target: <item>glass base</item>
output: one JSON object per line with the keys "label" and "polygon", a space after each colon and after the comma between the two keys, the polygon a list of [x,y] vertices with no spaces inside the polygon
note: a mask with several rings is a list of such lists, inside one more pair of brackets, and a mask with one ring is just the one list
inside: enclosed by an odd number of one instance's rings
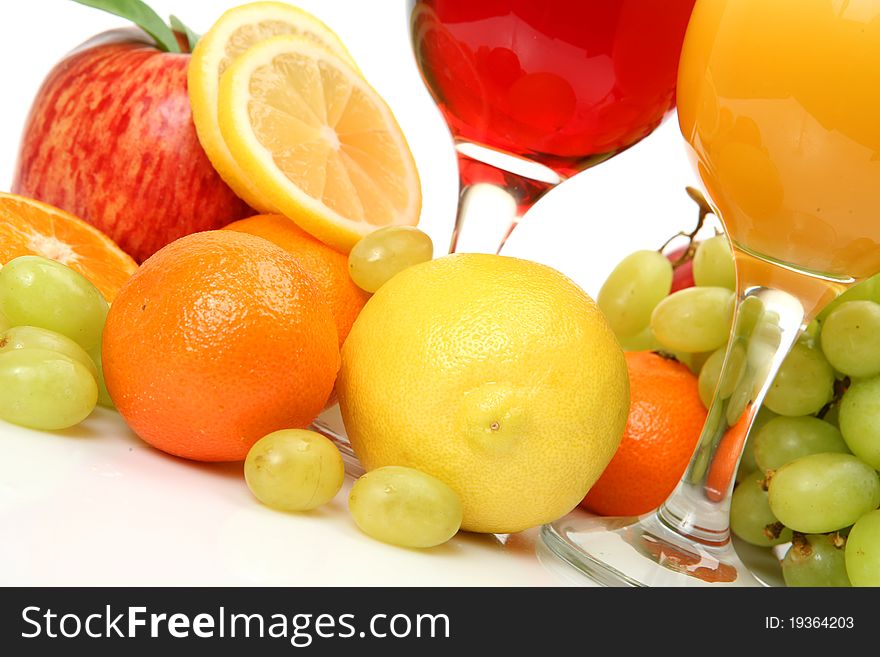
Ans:
{"label": "glass base", "polygon": [[346,473],[355,479],[366,473],[353,450],[346,434],[339,411],[338,404],[326,409],[308,428],[323,435],[332,441],[340,451],[345,465]]}
{"label": "glass base", "polygon": [[605,586],[668,587],[766,586],[767,584],[753,575],[743,563],[729,542],[722,546],[707,546],[688,541],[661,522],[655,513],[639,517],[618,518],[593,516],[575,513],[543,527],[541,533],[542,540],[552,553],[594,581]]}

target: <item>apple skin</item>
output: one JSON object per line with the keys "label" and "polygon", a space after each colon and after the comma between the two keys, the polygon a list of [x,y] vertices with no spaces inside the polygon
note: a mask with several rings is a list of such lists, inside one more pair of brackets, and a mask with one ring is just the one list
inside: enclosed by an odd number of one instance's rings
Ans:
{"label": "apple skin", "polygon": [[[693,259],[691,258],[675,267],[673,273],[673,279],[671,287],[670,294],[686,288],[695,286],[693,275]],[[682,246],[665,255],[674,264],[678,259],[682,257],[687,250],[688,246]]]}
{"label": "apple skin", "polygon": [[105,32],[82,44],[54,67],[42,84],[26,121],[13,184],[13,192],[55,205],[85,220],[111,237],[125,251],[140,263],[169,242],[190,233],[217,228],[254,213],[222,180],[210,163],[196,136],[187,91],[187,71],[190,55],[161,52],[147,34],[132,28]]}

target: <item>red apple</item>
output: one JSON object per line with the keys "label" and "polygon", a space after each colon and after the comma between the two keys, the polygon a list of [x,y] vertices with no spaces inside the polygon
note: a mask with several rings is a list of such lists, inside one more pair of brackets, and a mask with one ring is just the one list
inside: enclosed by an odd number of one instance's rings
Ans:
{"label": "red apple", "polygon": [[685,245],[674,250],[665,255],[673,263],[674,267],[672,284],[670,293],[672,293],[695,285],[693,274],[693,259],[689,258],[680,263],[675,265],[685,254],[689,247]]}
{"label": "red apple", "polygon": [[187,91],[187,70],[190,54],[161,51],[146,33],[134,28],[110,31],[93,38],[69,54],[49,74],[38,93],[25,126],[12,191],[64,208],[105,232],[140,263],[164,245],[187,234],[220,227],[254,212],[230,190],[212,167],[196,136]]}

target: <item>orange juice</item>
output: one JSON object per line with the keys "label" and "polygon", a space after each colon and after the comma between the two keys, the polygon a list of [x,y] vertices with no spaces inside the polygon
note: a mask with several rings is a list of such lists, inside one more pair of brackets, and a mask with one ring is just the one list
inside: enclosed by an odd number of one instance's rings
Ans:
{"label": "orange juice", "polygon": [[742,251],[801,270],[843,280],[864,278],[880,271],[880,0],[698,0],[686,35],[678,79],[679,121],[698,171],[735,245]]}

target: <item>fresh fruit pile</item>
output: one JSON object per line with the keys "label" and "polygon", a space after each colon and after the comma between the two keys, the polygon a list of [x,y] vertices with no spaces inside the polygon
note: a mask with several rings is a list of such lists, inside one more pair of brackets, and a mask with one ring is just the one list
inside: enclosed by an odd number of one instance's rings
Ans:
{"label": "fresh fruit pile", "polygon": [[[368,472],[353,485],[348,504],[357,527],[378,540],[415,549],[440,545],[462,529],[508,533],[552,521],[575,507],[611,459],[619,443],[629,406],[628,378],[622,353],[597,305],[557,271],[527,261],[488,255],[434,257],[432,240],[416,227],[421,199],[418,175],[404,137],[385,103],[365,81],[353,59],[330,28],[300,9],[272,1],[246,5],[227,11],[201,39],[176,21],[176,34],[140,2],[108,3],[112,11],[137,18],[157,44],[140,34],[108,47],[88,45],[49,78],[36,104],[20,162],[18,187],[46,193],[105,229],[142,263],[139,267],[103,232],[52,206],[19,196],[0,194],[0,264],[0,419],[33,428],[57,430],[83,421],[101,398],[114,406],[139,438],[168,454],[200,461],[244,461],[244,480],[256,498],[269,507],[288,512],[308,511],[331,501],[343,485],[344,469],[340,452],[328,438],[307,428],[333,399],[334,385],[353,447]],[[46,124],[68,67],[85,75],[96,62],[111,72],[83,92],[98,105],[128,114],[134,130],[154,112],[149,96],[176,103],[186,69],[193,121],[204,152],[178,147],[191,138],[189,125],[162,135],[194,167],[177,170],[178,180],[146,175],[146,164],[127,151],[128,133],[103,114],[70,144],[74,150],[94,147],[107,171],[83,159],[77,172],[96,185],[66,184],[69,160],[49,157],[64,131]],[[204,223],[194,223],[174,195],[201,175],[205,154],[230,188],[262,214],[239,219],[238,201],[220,222],[208,195],[191,201],[207,204]],[[150,66],[167,85],[137,92],[143,119],[114,97],[114,84],[127,93],[127,65]],[[146,193],[133,200],[128,168],[106,164],[126,157]],[[162,213],[144,216],[157,197],[167,204]],[[202,181],[225,199],[230,189]],[[179,213],[170,232],[168,212]]]}
{"label": "fresh fruit pile", "polygon": [[[745,542],[762,547],[789,546],[782,561],[782,573],[788,586],[880,586],[880,387],[880,280],[879,276],[855,286],[827,306],[799,340],[781,366],[751,432],[740,464],[729,516],[733,533]],[[698,394],[707,410],[717,387],[733,313],[735,280],[734,260],[725,235],[716,235],[668,256],[659,251],[639,251],[624,258],[605,280],[597,299],[630,359],[650,350],[678,360],[698,375]],[[583,505],[603,514],[641,513],[650,509],[598,505],[600,495],[621,501],[644,481],[643,461],[625,462],[622,448],[617,472],[611,465],[602,479],[614,477],[613,487],[591,490]],[[686,459],[667,466],[673,482],[683,476]],[[666,497],[658,494],[652,508]]]}

